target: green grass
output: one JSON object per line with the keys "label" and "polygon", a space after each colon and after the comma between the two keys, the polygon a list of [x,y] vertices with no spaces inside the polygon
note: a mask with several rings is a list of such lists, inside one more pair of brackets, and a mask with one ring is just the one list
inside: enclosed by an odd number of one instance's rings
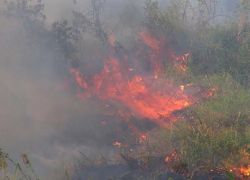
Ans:
{"label": "green grass", "polygon": [[[186,111],[185,119],[174,124],[171,137],[171,142],[181,155],[182,159],[187,163],[190,169],[193,169],[199,166],[205,166],[208,168],[213,168],[220,167],[225,168],[229,165],[228,162],[232,165],[242,164],[241,163],[243,157],[239,157],[243,149],[248,145],[250,145],[250,98],[250,91],[245,89],[238,84],[228,75],[216,75],[209,78],[209,79],[209,86],[218,88],[217,95],[206,101],[197,104]],[[206,80],[207,78],[203,78],[204,80],[200,83],[204,85],[208,83]]]}

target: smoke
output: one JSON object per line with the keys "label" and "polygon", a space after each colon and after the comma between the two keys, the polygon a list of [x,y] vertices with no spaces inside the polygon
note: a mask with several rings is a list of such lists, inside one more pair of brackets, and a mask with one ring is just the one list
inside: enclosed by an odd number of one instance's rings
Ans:
{"label": "smoke", "polygon": [[[88,10],[90,6],[90,1],[88,0],[52,0],[54,1],[48,0],[44,0],[45,8],[45,13],[47,17],[49,22],[53,22],[58,20],[61,19],[68,19],[72,15],[71,13],[73,9],[81,11]],[[106,10],[110,14],[109,18],[113,18],[118,19],[115,15],[121,14],[120,12],[130,5],[137,7],[137,11],[135,11],[134,10],[132,14],[135,19],[138,10],[142,12],[145,5],[145,0],[140,0],[134,1],[130,0],[126,1],[122,0],[106,0],[105,6]],[[240,2],[240,0],[220,0],[215,2],[218,4],[217,10],[219,14],[233,14],[239,6]],[[176,1],[168,0],[158,0],[159,6],[164,9],[165,8],[172,3]],[[197,3],[197,0],[190,0],[189,2],[194,5]],[[132,19],[130,18],[130,20],[134,20]],[[180,3],[182,3],[181,0]]]}
{"label": "smoke", "polygon": [[62,105],[65,98],[61,92],[55,88],[60,82],[54,72],[55,64],[54,65],[55,59],[59,61],[62,57],[49,48],[54,45],[47,46],[51,40],[49,38],[38,33],[28,34],[23,25],[15,18],[2,18],[0,19],[2,26],[0,33],[1,44],[0,57],[1,74],[0,81],[1,85],[0,96],[1,101],[0,106],[1,106],[0,137],[1,148],[7,151],[12,155],[14,154],[17,156],[22,153],[26,153],[32,156],[38,156],[51,146],[51,137],[58,132],[58,122],[55,116],[53,118],[50,114],[58,114],[56,107],[62,103]]}
{"label": "smoke", "polygon": [[24,153],[28,154],[38,174],[42,177],[48,175],[51,179],[56,178],[49,173],[55,172],[56,169],[63,169],[62,162],[72,162],[74,157],[79,155],[80,150],[88,154],[112,152],[109,146],[111,142],[106,143],[106,140],[114,136],[112,131],[100,125],[101,121],[108,117],[104,114],[105,110],[105,105],[92,101],[83,102],[76,97],[70,90],[67,78],[67,63],[52,33],[39,24],[33,23],[26,23],[17,17],[0,16],[0,21],[1,25],[0,34],[0,82],[1,86],[0,91],[0,112],[1,116],[0,125],[0,147],[10,154],[15,159],[20,159],[20,154]]}
{"label": "smoke", "polygon": [[[99,123],[104,120],[109,120],[110,115],[105,115],[106,109],[105,105],[92,100],[82,102],[71,93],[67,79],[67,65],[66,60],[53,35],[50,31],[43,26],[32,24],[28,26],[15,17],[0,16],[0,82],[1,86],[0,91],[0,147],[7,151],[17,159],[21,153],[27,153],[34,164],[34,168],[38,170],[39,175],[47,175],[53,179],[50,173],[54,172],[58,169],[63,168],[62,162],[68,162],[73,159],[78,157],[80,151],[90,155],[101,153],[108,155],[112,154],[114,150],[110,147],[115,136],[115,129],[119,123],[113,123],[108,127],[104,127]],[[138,26],[143,18],[144,0],[136,1],[111,0],[107,1],[104,21],[109,28],[114,32],[118,34],[119,40],[125,45],[134,40],[133,33],[134,27]],[[65,0],[45,0],[45,13],[47,18],[45,24],[50,24],[58,20],[72,18],[72,10],[83,11],[89,9],[89,1],[77,1],[77,3]],[[227,5],[229,9],[235,5]]]}

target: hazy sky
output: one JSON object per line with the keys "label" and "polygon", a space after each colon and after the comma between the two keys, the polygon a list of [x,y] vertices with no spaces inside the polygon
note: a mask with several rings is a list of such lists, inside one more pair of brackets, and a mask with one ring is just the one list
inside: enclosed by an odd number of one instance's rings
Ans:
{"label": "hazy sky", "polygon": [[[89,0],[43,0],[46,6],[45,7],[45,11],[48,18],[47,20],[50,22],[53,22],[59,19],[67,18],[71,16],[72,9],[82,11],[86,10],[89,6]],[[138,6],[139,7],[143,7],[144,5],[145,0],[106,0],[105,8],[109,10],[108,11],[112,10],[113,12],[117,12],[121,11],[123,7],[127,4],[132,3]],[[239,2],[239,0],[219,0],[217,1],[219,5],[218,11],[225,13],[233,13]],[[161,7],[165,7],[169,0],[158,0],[158,3],[159,1]],[[190,0],[190,2],[194,2],[197,0]]]}

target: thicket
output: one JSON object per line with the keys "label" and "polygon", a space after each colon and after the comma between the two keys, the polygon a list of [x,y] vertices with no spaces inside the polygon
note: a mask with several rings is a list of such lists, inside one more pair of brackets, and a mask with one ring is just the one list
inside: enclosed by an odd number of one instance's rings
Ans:
{"label": "thicket", "polygon": [[[157,149],[157,151],[162,150],[163,154],[172,152],[175,148],[180,157],[181,163],[191,172],[198,168],[202,168],[211,169],[220,167],[227,170],[236,166],[249,165],[250,159],[250,92],[249,88],[250,84],[250,24],[248,19],[249,13],[249,1],[242,1],[237,13],[238,17],[233,20],[224,19],[223,21],[216,21],[217,17],[213,8],[216,4],[207,7],[206,1],[198,1],[195,13],[186,1],[174,1],[165,9],[160,8],[156,1],[146,0],[145,3],[144,16],[137,25],[146,27],[154,36],[162,35],[168,39],[168,42],[177,53],[190,52],[191,56],[189,60],[187,76],[183,77],[171,77],[179,83],[192,83],[204,87],[217,89],[216,95],[210,99],[192,106],[184,111],[185,119],[172,124],[170,129],[161,129],[156,132],[152,132],[158,139],[149,144],[150,151]],[[86,15],[80,12],[73,12],[73,18],[72,22],[62,21],[55,22],[50,30],[44,27],[43,3],[33,4],[25,0],[18,0],[17,3],[13,2],[8,2],[1,15],[21,19],[25,26],[32,32],[38,31],[55,40],[57,44],[55,50],[63,53],[65,66],[69,65],[80,68],[85,65],[86,61],[91,55],[96,56],[92,50],[91,52],[91,47],[99,48],[105,55],[107,39],[107,33],[101,20],[101,13],[105,5],[104,1],[92,0],[92,11]],[[170,73],[170,68],[166,66],[166,75],[177,76],[178,73]],[[2,152],[0,152],[0,163],[5,162],[2,156]],[[93,37],[90,41],[85,38],[86,36]],[[7,167],[0,164],[0,169],[4,169]],[[124,48],[121,41],[120,47]]]}
{"label": "thicket", "polygon": [[[250,93],[249,86],[250,81],[249,77],[250,73],[250,26],[248,18],[249,14],[249,3],[246,1],[242,1],[237,13],[238,17],[234,20],[220,22],[216,22],[217,15],[211,15],[209,10],[201,12],[207,16],[202,16],[198,13],[202,18],[194,21],[189,20],[186,13],[188,9],[184,1],[184,4],[173,2],[169,9],[165,10],[160,9],[157,2],[148,0],[146,4],[146,25],[156,34],[163,34],[170,39],[171,45],[181,52],[190,51],[191,55],[188,66],[189,71],[185,78],[177,78],[178,81],[194,83],[204,87],[215,87],[217,90],[216,95],[210,99],[197,104],[186,110],[186,115],[184,119],[173,124],[170,129],[162,131],[164,135],[160,135],[159,142],[153,144],[153,149],[161,149],[170,151],[176,149],[180,156],[180,161],[185,167],[191,171],[199,169],[212,169],[221,168],[227,170],[240,166],[249,165],[250,159]],[[206,1],[199,1],[200,3],[197,8],[201,9]],[[164,140],[167,141],[165,148],[160,147]],[[168,75],[169,68],[165,71]]]}

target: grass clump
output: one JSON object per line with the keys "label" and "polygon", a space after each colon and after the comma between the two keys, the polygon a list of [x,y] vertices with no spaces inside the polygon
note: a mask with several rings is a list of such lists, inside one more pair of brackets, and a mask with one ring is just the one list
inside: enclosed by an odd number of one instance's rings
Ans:
{"label": "grass clump", "polygon": [[[228,75],[224,76],[217,75],[210,78],[210,85],[219,87],[216,97],[192,107],[185,112],[187,116],[183,121],[176,122],[173,127],[171,141],[174,146],[179,152],[183,161],[187,163],[190,169],[193,169],[198,167],[217,168],[226,168],[239,165],[243,163],[244,159],[249,158],[250,152],[246,150],[249,146],[250,142],[250,113],[249,109],[250,105],[250,91],[243,88]],[[208,82],[202,82],[205,84]],[[243,156],[241,154],[245,152]]]}
{"label": "grass clump", "polygon": [[22,159],[22,163],[19,163],[19,162],[12,159],[9,155],[9,154],[0,149],[0,179],[7,180],[39,180],[38,176],[35,173],[30,161],[29,160],[27,154],[22,154],[21,159]]}

